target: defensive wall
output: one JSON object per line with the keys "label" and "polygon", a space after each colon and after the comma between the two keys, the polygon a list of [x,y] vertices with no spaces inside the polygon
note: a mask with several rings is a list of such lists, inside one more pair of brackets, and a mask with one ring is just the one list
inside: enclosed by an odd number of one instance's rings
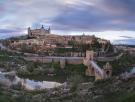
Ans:
{"label": "defensive wall", "polygon": [[29,61],[40,62],[47,63],[58,62],[63,61],[64,63],[64,60],[66,64],[83,64],[83,57],[22,57],[26,60]]}

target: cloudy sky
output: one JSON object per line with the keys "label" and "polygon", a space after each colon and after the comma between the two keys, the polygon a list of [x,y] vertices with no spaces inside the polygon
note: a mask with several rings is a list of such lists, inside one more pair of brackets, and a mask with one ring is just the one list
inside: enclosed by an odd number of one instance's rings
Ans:
{"label": "cloudy sky", "polygon": [[62,34],[81,34],[84,32],[87,34],[95,35],[104,38],[109,39],[112,41],[118,41],[118,40],[126,42],[127,41],[134,42],[135,34],[135,0],[0,0],[0,38],[6,38],[4,37],[14,36],[26,33],[27,27],[37,28],[41,26],[41,25],[45,25],[45,27],[50,26],[51,26],[52,31],[53,33]]}

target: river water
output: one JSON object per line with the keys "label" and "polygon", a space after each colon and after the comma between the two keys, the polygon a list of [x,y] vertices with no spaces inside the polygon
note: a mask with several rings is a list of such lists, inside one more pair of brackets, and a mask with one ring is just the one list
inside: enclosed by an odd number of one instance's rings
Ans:
{"label": "river water", "polygon": [[32,90],[39,89],[37,90],[48,89],[58,87],[62,85],[62,83],[51,81],[38,81],[32,80],[25,78],[21,78],[14,74],[14,72],[10,72],[4,73],[5,72],[0,72],[0,83],[8,87],[13,86],[11,85],[16,85],[21,84],[22,87],[27,90]]}

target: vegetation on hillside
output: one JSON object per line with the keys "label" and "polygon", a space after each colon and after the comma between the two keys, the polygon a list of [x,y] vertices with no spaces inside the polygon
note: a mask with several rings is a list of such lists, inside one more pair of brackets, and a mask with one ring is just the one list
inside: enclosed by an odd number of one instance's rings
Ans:
{"label": "vegetation on hillside", "polygon": [[[120,59],[113,61],[109,62],[112,66],[113,70],[112,68],[113,72],[113,75],[118,75],[124,72],[129,72],[132,68],[135,63],[135,56],[133,55],[128,54],[124,54]],[[97,62],[100,67],[101,65],[101,69],[103,66],[104,64],[105,66],[106,62]]]}

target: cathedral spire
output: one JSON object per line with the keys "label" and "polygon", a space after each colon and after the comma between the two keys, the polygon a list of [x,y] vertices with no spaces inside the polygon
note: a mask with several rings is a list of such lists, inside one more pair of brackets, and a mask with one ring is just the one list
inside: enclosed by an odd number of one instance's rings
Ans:
{"label": "cathedral spire", "polygon": [[43,24],[41,28],[44,28]]}

